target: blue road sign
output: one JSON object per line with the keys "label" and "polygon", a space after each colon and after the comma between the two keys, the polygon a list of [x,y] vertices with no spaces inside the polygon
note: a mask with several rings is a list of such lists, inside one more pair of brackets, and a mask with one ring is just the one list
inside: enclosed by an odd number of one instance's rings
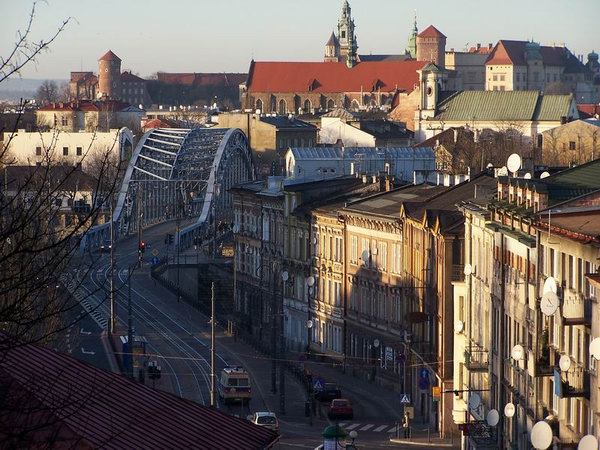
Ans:
{"label": "blue road sign", "polygon": [[323,378],[317,378],[317,380],[315,381],[313,386],[315,391],[319,391],[323,390],[324,386],[324,382]]}
{"label": "blue road sign", "polygon": [[156,256],[152,258],[151,263],[153,266],[158,265],[160,261],[158,257],[157,258]]}
{"label": "blue road sign", "polygon": [[420,377],[423,378],[429,378],[429,372],[426,368],[422,368],[420,371]]}

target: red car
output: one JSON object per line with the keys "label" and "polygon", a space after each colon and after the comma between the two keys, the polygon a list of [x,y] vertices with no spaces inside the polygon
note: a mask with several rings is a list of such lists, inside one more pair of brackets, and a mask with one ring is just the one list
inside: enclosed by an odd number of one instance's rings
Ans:
{"label": "red car", "polygon": [[352,403],[347,399],[335,399],[332,400],[328,414],[330,419],[353,419],[353,410]]}

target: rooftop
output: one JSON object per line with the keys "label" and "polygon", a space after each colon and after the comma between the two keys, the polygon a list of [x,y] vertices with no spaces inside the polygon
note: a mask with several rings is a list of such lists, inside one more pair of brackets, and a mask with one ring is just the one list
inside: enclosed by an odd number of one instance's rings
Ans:
{"label": "rooftop", "polygon": [[[527,64],[526,55],[527,45],[531,43],[527,41],[505,40],[500,40],[491,52],[485,64],[494,65],[506,65],[510,64],[523,66]],[[544,65],[549,66],[564,66],[567,72],[571,73],[584,72],[585,68],[584,64],[564,46],[539,46],[539,52]]]}
{"label": "rooftop", "polygon": [[121,61],[121,60],[116,54],[111,51],[113,50],[109,50],[109,51],[99,58],[99,61],[113,61],[111,60],[117,61]]}
{"label": "rooftop", "polygon": [[[31,418],[37,419],[40,427],[32,438],[36,440],[30,447],[41,448],[49,436],[58,435],[63,448],[92,448],[115,449],[131,448],[160,449],[170,448],[251,449],[269,449],[279,438],[268,429],[256,426],[245,420],[228,415],[216,410],[130,380],[123,376],[99,369],[67,355],[33,344],[3,348],[0,360],[0,376],[4,383],[2,422],[17,435],[22,428],[31,429]],[[26,415],[18,414],[24,405],[34,407],[39,415]]]}
{"label": "rooftop", "polygon": [[428,26],[430,27],[425,28],[422,32],[417,35],[419,37],[428,37],[426,38],[435,37],[441,37],[446,38],[446,36],[442,33],[435,27],[432,25]]}
{"label": "rooftop", "polygon": [[293,117],[283,116],[261,116],[260,121],[274,126],[278,129],[289,129],[298,130],[303,129],[305,130],[316,131],[317,127],[309,123],[297,119]]}
{"label": "rooftop", "polygon": [[296,160],[337,160],[345,158],[364,159],[389,159],[392,161],[395,159],[430,159],[435,158],[433,148],[397,147],[308,147],[294,148],[289,149]]}

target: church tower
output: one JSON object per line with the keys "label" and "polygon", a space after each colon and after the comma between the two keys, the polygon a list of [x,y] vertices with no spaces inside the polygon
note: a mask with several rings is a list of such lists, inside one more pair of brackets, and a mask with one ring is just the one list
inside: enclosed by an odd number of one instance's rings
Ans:
{"label": "church tower", "polygon": [[325,46],[324,62],[340,62],[340,51],[339,42],[333,31],[328,41]]}
{"label": "church tower", "polygon": [[354,30],[355,30],[355,25],[351,15],[351,8],[347,0],[344,0],[341,16],[338,22],[338,32],[339,52],[341,59],[346,60],[350,68],[356,63],[358,46]]}
{"label": "church tower", "polygon": [[414,25],[411,36],[408,41],[407,47],[405,51],[406,55],[409,55],[413,59],[417,59],[417,44],[416,44],[418,32],[417,23],[417,16],[415,10]]}
{"label": "church tower", "polygon": [[106,97],[114,99],[121,99],[121,59],[110,50],[99,59],[98,76],[98,97]]}

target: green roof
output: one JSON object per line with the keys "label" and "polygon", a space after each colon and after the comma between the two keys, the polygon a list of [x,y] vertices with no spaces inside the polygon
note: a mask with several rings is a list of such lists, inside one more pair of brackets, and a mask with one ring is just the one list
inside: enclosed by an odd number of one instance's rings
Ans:
{"label": "green roof", "polygon": [[574,188],[593,189],[600,189],[600,158],[587,163],[562,171],[544,179],[545,183],[553,183],[567,185]]}
{"label": "green roof", "polygon": [[468,122],[473,121],[530,121],[534,120],[559,121],[562,116],[568,117],[573,100],[572,95],[543,95],[536,91],[460,91],[441,101],[438,107],[438,113],[435,118],[436,120]]}

